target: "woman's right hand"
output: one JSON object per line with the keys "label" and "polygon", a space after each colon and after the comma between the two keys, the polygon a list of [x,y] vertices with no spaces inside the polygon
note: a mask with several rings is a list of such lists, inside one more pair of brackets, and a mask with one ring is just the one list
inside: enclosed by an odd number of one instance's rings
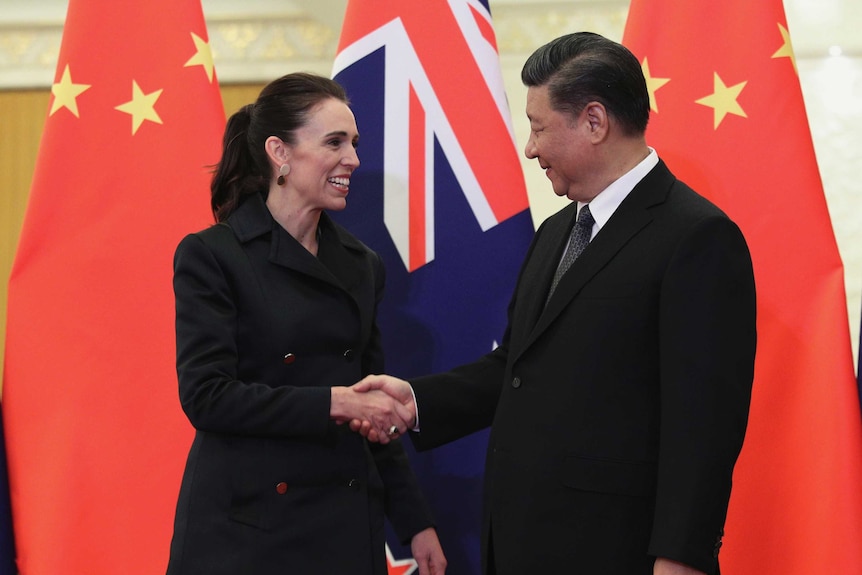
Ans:
{"label": "woman's right hand", "polygon": [[370,429],[376,432],[377,442],[385,444],[409,429],[409,424],[415,419],[413,411],[406,405],[392,397],[382,390],[357,391],[349,387],[333,387],[331,393],[330,418],[340,424],[349,421],[359,421],[366,422],[370,425]]}

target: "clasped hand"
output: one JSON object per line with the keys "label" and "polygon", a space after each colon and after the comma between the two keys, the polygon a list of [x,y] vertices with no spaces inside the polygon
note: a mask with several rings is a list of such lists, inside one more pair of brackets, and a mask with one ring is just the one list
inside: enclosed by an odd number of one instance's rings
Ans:
{"label": "clasped hand", "polygon": [[386,375],[371,375],[350,387],[332,387],[332,395],[330,417],[339,423],[349,422],[351,430],[358,432],[370,441],[385,444],[414,426],[416,419],[416,410],[412,390],[406,381]]}

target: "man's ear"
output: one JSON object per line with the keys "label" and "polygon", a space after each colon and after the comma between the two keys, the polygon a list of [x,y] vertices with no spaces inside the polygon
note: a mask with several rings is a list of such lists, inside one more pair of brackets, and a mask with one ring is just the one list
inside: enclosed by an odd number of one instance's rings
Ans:
{"label": "man's ear", "polygon": [[589,124],[591,137],[595,143],[603,140],[607,135],[609,127],[609,118],[605,106],[598,101],[592,101],[586,105],[583,112]]}

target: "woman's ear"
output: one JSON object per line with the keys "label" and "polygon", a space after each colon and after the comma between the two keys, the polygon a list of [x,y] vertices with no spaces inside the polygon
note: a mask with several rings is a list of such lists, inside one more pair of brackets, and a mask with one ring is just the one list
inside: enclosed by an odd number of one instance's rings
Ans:
{"label": "woman's ear", "polygon": [[265,142],[265,149],[272,165],[279,166],[289,162],[290,150],[287,144],[277,136],[269,136]]}

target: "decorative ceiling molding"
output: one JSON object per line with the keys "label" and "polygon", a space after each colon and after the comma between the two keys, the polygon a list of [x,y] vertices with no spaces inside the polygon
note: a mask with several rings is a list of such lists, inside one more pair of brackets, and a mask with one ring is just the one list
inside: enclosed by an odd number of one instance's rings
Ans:
{"label": "decorative ceiling molding", "polygon": [[[331,68],[346,0],[245,0],[241,15],[234,0],[202,0],[218,77],[222,83],[264,82],[291,71],[304,70],[327,74]],[[538,46],[551,39],[571,31],[590,30],[620,41],[629,5],[629,0],[490,0],[503,64],[518,65]],[[46,88],[53,84],[62,35],[65,0],[3,0],[14,6],[0,17],[0,89]],[[799,40],[794,42],[798,60],[825,56],[825,48],[810,39],[813,35],[800,16]],[[861,43],[844,44],[846,57],[858,53]],[[794,14],[792,0],[788,7],[788,17]],[[839,39],[847,39],[838,30],[834,32]]]}
{"label": "decorative ceiling molding", "polygon": [[[222,11],[208,12],[207,25],[217,73],[221,83],[264,82],[290,71],[303,70],[328,73],[332,66],[339,34],[340,18],[322,18],[317,15],[292,9],[280,12],[253,12],[240,16]],[[501,0],[492,4],[499,48],[504,58],[516,58],[520,60],[543,42],[569,31],[589,29],[619,40],[623,28],[628,1],[581,2]],[[0,89],[45,88],[53,84],[62,35],[62,21],[41,18],[38,23],[0,21]],[[332,9],[344,0],[328,0]],[[336,10],[331,9],[322,11],[329,14]]]}

